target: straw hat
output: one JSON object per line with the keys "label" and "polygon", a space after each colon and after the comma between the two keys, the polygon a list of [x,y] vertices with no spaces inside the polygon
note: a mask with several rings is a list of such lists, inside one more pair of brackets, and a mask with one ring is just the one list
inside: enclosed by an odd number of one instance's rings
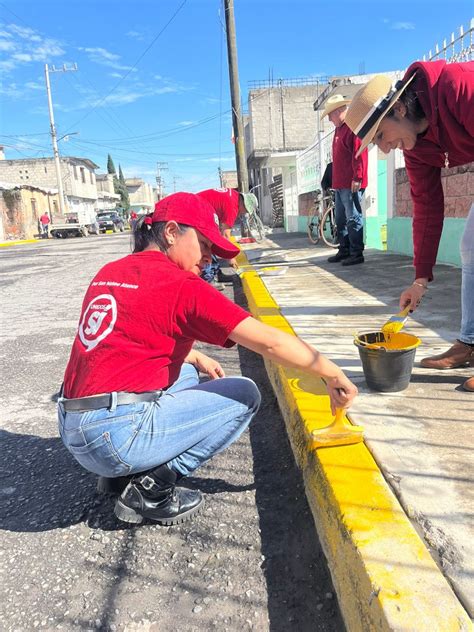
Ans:
{"label": "straw hat", "polygon": [[328,115],[335,110],[341,107],[349,104],[352,101],[340,94],[335,94],[327,99],[323,113],[321,115],[321,119]]}
{"label": "straw hat", "polygon": [[356,93],[346,114],[345,122],[353,132],[361,139],[362,143],[357,156],[371,143],[384,116],[389,112],[403,92],[415,77],[415,73],[403,85],[400,80],[393,87],[392,80],[386,75],[376,75]]}

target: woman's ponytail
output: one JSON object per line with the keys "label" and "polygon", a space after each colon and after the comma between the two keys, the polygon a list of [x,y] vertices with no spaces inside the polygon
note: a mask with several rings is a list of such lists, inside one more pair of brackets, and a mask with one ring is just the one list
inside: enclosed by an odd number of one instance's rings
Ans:
{"label": "woman's ponytail", "polygon": [[[164,235],[164,231],[165,227],[168,222],[152,222],[153,212],[140,217],[135,226],[133,233],[132,253],[142,252],[151,246],[158,247],[161,252],[165,253],[168,247]],[[179,232],[183,233],[190,227],[178,223]]]}

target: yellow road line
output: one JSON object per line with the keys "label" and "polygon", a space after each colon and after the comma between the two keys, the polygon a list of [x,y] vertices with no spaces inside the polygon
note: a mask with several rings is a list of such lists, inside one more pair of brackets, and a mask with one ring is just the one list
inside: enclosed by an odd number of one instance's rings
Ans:
{"label": "yellow road line", "polygon": [[17,245],[33,243],[40,241],[39,239],[31,239],[27,240],[21,240],[4,242],[0,242],[0,247],[7,247]]}
{"label": "yellow road line", "polygon": [[[314,380],[302,372],[283,368],[265,359],[265,365],[279,403],[296,460],[303,473],[306,493],[322,545],[326,555],[347,629],[351,632],[387,631],[448,632],[473,630],[471,621],[385,480],[367,447],[362,443],[354,445],[311,450],[307,441],[312,429],[327,426],[332,420],[328,397],[322,380]],[[238,264],[244,271],[241,276],[250,311],[257,319],[294,334],[293,330],[242,251],[238,257]]]}

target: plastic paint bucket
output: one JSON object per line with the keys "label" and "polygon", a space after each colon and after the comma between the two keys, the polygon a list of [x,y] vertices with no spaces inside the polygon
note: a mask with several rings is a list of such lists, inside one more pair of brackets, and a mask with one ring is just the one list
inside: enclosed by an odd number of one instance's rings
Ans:
{"label": "plastic paint bucket", "polygon": [[354,341],[358,349],[367,385],[370,389],[381,392],[398,392],[407,388],[411,377],[415,357],[416,349],[422,341],[415,336],[407,333],[385,334],[378,330],[377,332],[358,333]]}

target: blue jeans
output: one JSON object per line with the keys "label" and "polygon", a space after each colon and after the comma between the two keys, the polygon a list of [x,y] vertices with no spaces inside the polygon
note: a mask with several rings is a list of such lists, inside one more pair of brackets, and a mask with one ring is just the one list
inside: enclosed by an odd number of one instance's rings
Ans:
{"label": "blue jeans", "polygon": [[474,344],[474,204],[472,204],[465,228],[461,243],[462,279],[462,312],[461,331],[459,339],[463,342],[469,344]]}
{"label": "blue jeans", "polygon": [[201,274],[201,278],[207,282],[211,283],[218,272],[220,268],[220,266],[218,262],[218,258],[214,255],[212,255],[212,259],[211,263],[204,267]]}
{"label": "blue jeans", "polygon": [[363,194],[363,190],[353,194],[350,189],[335,189],[335,212],[340,252],[354,256],[358,256],[363,254],[364,247],[363,234],[363,218],[362,209],[360,204]]}
{"label": "blue jeans", "polygon": [[66,448],[84,468],[98,475],[112,478],[146,471],[165,463],[177,473],[186,476],[234,442],[244,431],[259,408],[261,397],[258,389],[252,380],[244,377],[232,377],[213,380],[200,384],[198,372],[191,364],[185,363],[176,382],[163,393],[156,401],[124,405],[79,413],[65,412],[61,397],[58,401],[59,432]]}

